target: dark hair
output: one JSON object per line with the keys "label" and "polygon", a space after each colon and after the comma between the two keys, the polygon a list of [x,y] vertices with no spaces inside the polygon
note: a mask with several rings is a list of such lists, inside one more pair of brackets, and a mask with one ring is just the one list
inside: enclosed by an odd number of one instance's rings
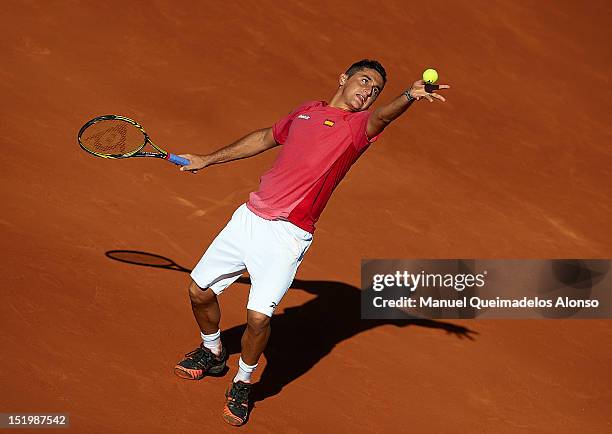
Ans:
{"label": "dark hair", "polygon": [[362,70],[366,68],[375,70],[382,76],[383,80],[383,85],[386,84],[387,79],[386,72],[384,68],[378,61],[369,59],[363,59],[355,63],[350,66],[345,73],[349,77]]}

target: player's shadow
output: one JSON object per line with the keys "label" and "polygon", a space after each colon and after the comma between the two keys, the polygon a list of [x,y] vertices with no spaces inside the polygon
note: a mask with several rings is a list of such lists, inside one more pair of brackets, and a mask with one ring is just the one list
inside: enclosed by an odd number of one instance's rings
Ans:
{"label": "player's shadow", "polygon": [[[266,367],[252,393],[253,401],[260,401],[277,394],[287,385],[304,374],[330,353],[337,344],[362,332],[384,325],[392,325],[398,327],[415,326],[439,329],[458,338],[466,338],[472,340],[477,333],[465,327],[446,322],[424,319],[416,319],[398,310],[398,315],[403,319],[361,319],[361,289],[342,282],[306,280],[295,279],[291,287],[317,296],[302,305],[287,308],[281,313],[275,314],[272,319],[272,333],[264,353],[267,363]],[[144,252],[123,250],[106,251],[106,257],[123,262],[144,266],[169,269],[189,273],[189,269],[180,266],[173,261],[165,257]],[[246,323],[223,331],[222,336],[223,343],[230,354],[240,353],[240,342]],[[249,279],[243,277],[237,281],[246,284],[250,283]],[[367,363],[368,355],[364,353],[364,364]]]}

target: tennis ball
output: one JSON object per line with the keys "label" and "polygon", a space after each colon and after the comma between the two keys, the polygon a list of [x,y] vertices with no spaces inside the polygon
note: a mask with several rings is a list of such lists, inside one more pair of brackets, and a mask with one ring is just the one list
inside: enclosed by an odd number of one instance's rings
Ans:
{"label": "tennis ball", "polygon": [[423,73],[423,79],[426,83],[430,84],[434,84],[438,79],[438,73],[435,69],[429,68],[430,69],[426,69]]}

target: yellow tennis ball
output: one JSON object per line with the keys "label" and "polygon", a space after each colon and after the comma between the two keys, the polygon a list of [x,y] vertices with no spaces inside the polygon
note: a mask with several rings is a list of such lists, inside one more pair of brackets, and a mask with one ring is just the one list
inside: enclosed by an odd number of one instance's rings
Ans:
{"label": "yellow tennis ball", "polygon": [[430,69],[426,69],[423,73],[423,79],[426,83],[430,84],[434,84],[438,79],[438,73],[435,69],[429,68]]}

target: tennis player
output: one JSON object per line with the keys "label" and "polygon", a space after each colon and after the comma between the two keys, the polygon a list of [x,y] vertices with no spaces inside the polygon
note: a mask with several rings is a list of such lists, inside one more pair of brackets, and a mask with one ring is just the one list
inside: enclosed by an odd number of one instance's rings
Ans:
{"label": "tennis player", "polygon": [[[281,149],[273,165],[261,178],[259,189],[251,193],[247,202],[236,210],[228,223],[208,248],[192,272],[189,293],[193,312],[200,329],[202,343],[175,366],[175,374],[182,378],[198,380],[207,375],[224,374],[227,355],[220,338],[220,309],[217,298],[227,287],[246,271],[250,274],[251,284],[247,306],[247,326],[241,341],[242,348],[237,373],[227,390],[223,418],[229,424],[239,426],[246,422],[249,409],[248,399],[251,386],[251,377],[270,335],[270,318],[291,284],[298,268],[312,242],[315,224],[334,190],[353,164],[386,127],[420,99],[446,101],[441,95],[427,91],[423,81],[417,81],[408,89],[388,104],[371,111],[367,110],[377,99],[386,84],[386,71],[378,61],[365,59],[355,63],[339,76],[337,89],[330,102],[310,101],[299,106],[271,127],[255,131],[227,146],[207,155],[183,154],[191,163],[180,170],[195,173],[208,166],[250,157],[280,145]],[[448,85],[440,85],[433,88],[445,89]]]}

